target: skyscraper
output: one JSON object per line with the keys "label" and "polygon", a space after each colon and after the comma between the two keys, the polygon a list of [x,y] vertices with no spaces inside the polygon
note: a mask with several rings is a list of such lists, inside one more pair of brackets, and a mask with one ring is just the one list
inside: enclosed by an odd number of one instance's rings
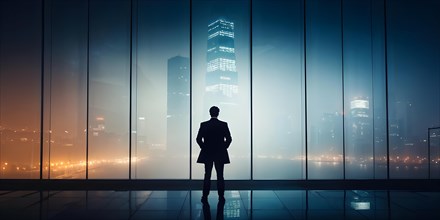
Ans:
{"label": "skyscraper", "polygon": [[350,104],[350,114],[346,121],[351,125],[346,127],[351,131],[349,135],[351,135],[351,140],[347,140],[347,146],[352,147],[353,153],[362,160],[372,157],[371,152],[371,148],[373,147],[372,138],[373,140],[372,127],[372,120],[370,106],[368,98],[364,97],[354,97]]}
{"label": "skyscraper", "polygon": [[234,41],[234,23],[222,18],[220,18],[208,25],[207,61],[207,65],[205,93],[205,103],[206,107],[213,105],[219,105],[223,107],[230,105],[236,105],[238,101],[237,94],[238,96],[238,74],[236,70],[236,61]]}
{"label": "skyscraper", "polygon": [[188,57],[176,56],[168,59],[167,92],[167,149],[170,149],[182,147],[182,143],[189,143],[189,135],[184,132],[189,127],[190,101],[190,72],[189,68],[190,62]]}
{"label": "skyscraper", "polygon": [[167,113],[168,117],[176,117],[182,115],[188,115],[189,109],[190,82],[189,63],[189,58],[180,56],[176,56],[169,59],[168,58],[167,92]]}

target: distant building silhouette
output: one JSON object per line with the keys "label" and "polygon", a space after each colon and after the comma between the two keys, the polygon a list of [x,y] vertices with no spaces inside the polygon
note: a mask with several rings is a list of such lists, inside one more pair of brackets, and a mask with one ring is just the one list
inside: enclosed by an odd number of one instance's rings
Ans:
{"label": "distant building silhouette", "polygon": [[189,70],[190,61],[188,57],[176,56],[168,59],[167,84],[167,149],[173,149],[181,147],[182,143],[189,143],[189,137],[187,133],[183,132],[187,130],[189,126],[190,102],[190,68]]}
{"label": "distant building silhouette", "polygon": [[322,117],[321,118],[321,126],[319,130],[318,137],[319,137],[317,145],[318,146],[323,147],[321,146],[326,146],[328,150],[335,149],[339,146],[340,146],[341,140],[341,130],[338,126],[338,121],[340,121],[340,119],[341,115],[337,113],[323,113]]}
{"label": "distant building silhouette", "polygon": [[414,133],[413,129],[411,125],[415,125],[417,122],[417,118],[414,113],[413,104],[409,101],[397,101],[392,104],[396,107],[390,109],[389,120],[389,131],[390,135],[389,139],[390,143],[390,149],[393,154],[402,156],[405,155],[418,155],[417,149],[414,149],[414,144],[416,141],[417,137],[414,137]]}

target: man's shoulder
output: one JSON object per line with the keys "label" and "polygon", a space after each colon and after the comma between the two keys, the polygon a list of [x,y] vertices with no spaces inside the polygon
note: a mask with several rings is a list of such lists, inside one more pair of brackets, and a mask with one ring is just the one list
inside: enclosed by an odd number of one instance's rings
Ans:
{"label": "man's shoulder", "polygon": [[216,119],[214,120],[210,119],[212,120],[208,120],[200,123],[202,124],[200,125],[218,124],[228,125],[227,124],[227,122]]}
{"label": "man's shoulder", "polygon": [[222,125],[223,126],[227,126],[227,122],[219,120],[218,119],[218,123]]}

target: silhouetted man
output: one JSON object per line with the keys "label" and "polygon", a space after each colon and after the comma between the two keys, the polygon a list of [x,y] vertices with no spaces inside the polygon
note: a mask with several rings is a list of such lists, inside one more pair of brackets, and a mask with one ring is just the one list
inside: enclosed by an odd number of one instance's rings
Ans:
{"label": "silhouetted man", "polygon": [[217,186],[219,198],[220,201],[224,201],[224,193],[225,189],[223,171],[224,173],[224,164],[229,164],[230,162],[227,150],[231,143],[232,139],[227,123],[217,119],[220,109],[213,105],[209,110],[211,117],[209,121],[202,122],[200,126],[196,140],[201,149],[201,151],[197,160],[197,163],[205,163],[205,170],[203,190],[202,203],[207,203],[207,197],[209,194],[211,183],[211,176],[213,165],[215,166],[217,177]]}

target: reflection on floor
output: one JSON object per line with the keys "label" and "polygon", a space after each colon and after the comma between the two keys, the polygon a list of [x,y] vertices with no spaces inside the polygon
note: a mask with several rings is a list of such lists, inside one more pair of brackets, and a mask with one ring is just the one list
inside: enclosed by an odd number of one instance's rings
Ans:
{"label": "reflection on floor", "polygon": [[158,219],[274,219],[415,219],[440,219],[440,211],[438,211],[440,202],[440,192],[390,191],[334,190],[260,190],[249,191],[244,190],[240,191],[228,191],[224,194],[227,201],[223,204],[218,202],[218,198],[214,190],[208,198],[209,206],[203,206],[200,201],[201,191],[0,191],[0,219]]}

